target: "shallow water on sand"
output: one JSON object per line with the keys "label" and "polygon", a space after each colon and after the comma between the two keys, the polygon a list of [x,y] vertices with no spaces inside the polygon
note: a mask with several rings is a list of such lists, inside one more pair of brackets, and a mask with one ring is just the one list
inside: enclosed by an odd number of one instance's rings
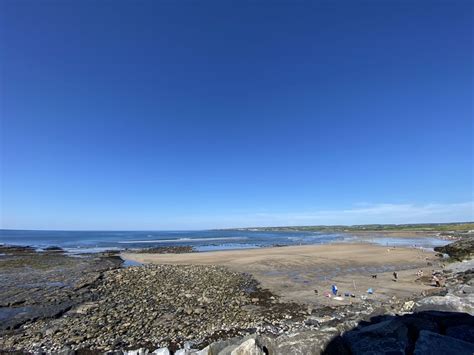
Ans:
{"label": "shallow water on sand", "polygon": [[[29,245],[40,249],[50,246],[59,246],[71,254],[78,254],[99,252],[107,250],[119,250],[166,246],[179,246],[188,245],[194,247],[196,251],[230,250],[277,246],[320,244],[349,241],[357,241],[359,238],[349,233],[326,233],[302,231],[278,231],[274,232],[231,230],[185,231],[38,231],[0,230],[0,243],[15,245]],[[427,248],[448,243],[433,236],[415,238],[402,237],[398,238],[379,236],[375,234],[372,238],[359,239],[382,245],[393,246],[406,246],[415,245]]]}
{"label": "shallow water on sand", "polygon": [[346,267],[342,268],[338,267],[324,267],[306,268],[303,273],[301,270],[274,270],[262,273],[266,276],[277,276],[289,277],[293,282],[300,283],[309,283],[316,280],[321,281],[333,279],[339,276],[350,274],[361,274],[368,275],[416,268],[418,265],[415,264],[411,265],[408,264],[403,267],[396,265],[378,265],[351,267]]}

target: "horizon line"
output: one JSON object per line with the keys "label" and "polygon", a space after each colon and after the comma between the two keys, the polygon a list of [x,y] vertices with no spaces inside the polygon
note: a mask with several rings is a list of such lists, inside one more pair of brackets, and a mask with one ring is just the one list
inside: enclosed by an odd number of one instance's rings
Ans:
{"label": "horizon line", "polygon": [[301,225],[274,225],[258,226],[236,227],[215,228],[193,229],[36,229],[14,228],[0,228],[0,231],[33,231],[56,232],[178,232],[201,231],[226,230],[251,229],[270,228],[287,228],[310,227],[352,227],[375,226],[406,226],[417,225],[421,226],[426,225],[439,225],[462,224],[474,224],[474,220],[472,221],[437,222],[398,223],[382,223],[350,224],[323,224],[315,225],[317,224]]}

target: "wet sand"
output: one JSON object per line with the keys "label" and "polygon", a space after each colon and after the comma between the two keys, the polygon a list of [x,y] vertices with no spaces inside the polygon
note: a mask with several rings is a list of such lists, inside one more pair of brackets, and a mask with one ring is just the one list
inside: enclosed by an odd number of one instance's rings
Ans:
{"label": "wet sand", "polygon": [[[394,296],[401,298],[407,298],[433,287],[415,280],[417,271],[422,268],[428,276],[439,260],[435,253],[413,248],[389,248],[366,243],[340,243],[336,244],[279,247],[243,250],[220,251],[184,254],[139,254],[125,253],[121,255],[126,259],[142,263],[171,264],[222,265],[234,271],[251,273],[261,284],[286,301],[293,301],[316,305],[336,305],[357,302],[366,297],[383,301]],[[343,296],[343,300],[334,300],[323,295],[331,290],[331,284],[336,284],[343,295],[347,292],[355,294],[355,298]],[[393,281],[392,271],[398,271],[398,281]],[[373,295],[366,294],[369,287],[375,291]],[[377,274],[377,279],[372,278],[371,274]],[[434,266],[426,265],[431,262]]]}

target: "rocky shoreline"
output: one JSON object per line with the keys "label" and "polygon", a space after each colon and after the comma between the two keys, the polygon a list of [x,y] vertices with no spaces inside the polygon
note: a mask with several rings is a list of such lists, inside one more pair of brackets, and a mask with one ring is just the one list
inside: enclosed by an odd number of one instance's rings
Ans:
{"label": "rocky shoreline", "polygon": [[34,351],[43,350],[58,351],[66,345],[73,350],[84,348],[92,350],[109,351],[116,348],[129,348],[135,346],[165,346],[175,349],[183,347],[186,341],[192,339],[196,345],[205,345],[216,339],[255,332],[259,327],[268,326],[275,333],[289,332],[295,320],[302,320],[307,313],[305,307],[296,304],[280,303],[275,296],[264,290],[259,289],[257,284],[250,276],[231,272],[222,267],[208,266],[192,266],[149,265],[141,267],[133,267],[108,271],[90,290],[95,299],[72,308],[57,319],[38,320],[17,334],[13,332],[0,340],[1,347],[8,349]]}
{"label": "rocky shoreline", "polygon": [[456,241],[445,246],[439,247],[435,247],[434,250],[438,252],[448,254],[452,258],[456,260],[460,261],[464,259],[471,259],[474,255],[474,234],[469,234],[462,237],[457,236],[457,240]]}
{"label": "rocky shoreline", "polygon": [[121,257],[98,254],[85,255],[80,258],[70,257],[64,254],[61,250],[56,248],[39,252],[29,247],[14,247],[0,246],[0,285],[0,336],[38,319],[46,318],[59,317],[73,307],[91,299],[95,296],[90,291],[92,285],[100,279],[105,271],[119,268],[122,263]]}
{"label": "rocky shoreline", "polygon": [[473,346],[474,283],[473,261],[450,264],[436,273],[445,280],[444,286],[409,300],[394,297],[387,301],[367,299],[360,303],[343,306],[325,306],[317,307],[281,301],[278,296],[260,287],[250,275],[229,271],[226,267],[189,265],[149,265],[123,268],[119,256],[107,253],[88,255],[78,258],[67,256],[56,250],[41,254],[31,249],[3,249],[0,273],[0,281],[4,286],[0,292],[0,353],[125,354],[193,354],[197,355],[294,354],[362,354],[369,348],[398,353],[429,353],[422,347],[431,342],[452,345],[459,355]]}
{"label": "rocky shoreline", "polygon": [[126,249],[125,252],[143,253],[158,254],[176,254],[187,253],[196,252],[195,248],[191,246],[163,246],[159,247],[154,247],[139,249]]}

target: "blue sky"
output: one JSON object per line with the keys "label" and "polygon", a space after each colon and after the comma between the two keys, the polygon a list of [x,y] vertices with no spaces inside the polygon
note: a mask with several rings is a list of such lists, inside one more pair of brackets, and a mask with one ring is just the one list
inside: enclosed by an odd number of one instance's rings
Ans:
{"label": "blue sky", "polygon": [[473,3],[469,1],[177,1],[21,1],[0,0],[1,124],[1,224],[2,228],[57,229],[189,229],[266,225],[441,222],[474,220],[473,195]]}

